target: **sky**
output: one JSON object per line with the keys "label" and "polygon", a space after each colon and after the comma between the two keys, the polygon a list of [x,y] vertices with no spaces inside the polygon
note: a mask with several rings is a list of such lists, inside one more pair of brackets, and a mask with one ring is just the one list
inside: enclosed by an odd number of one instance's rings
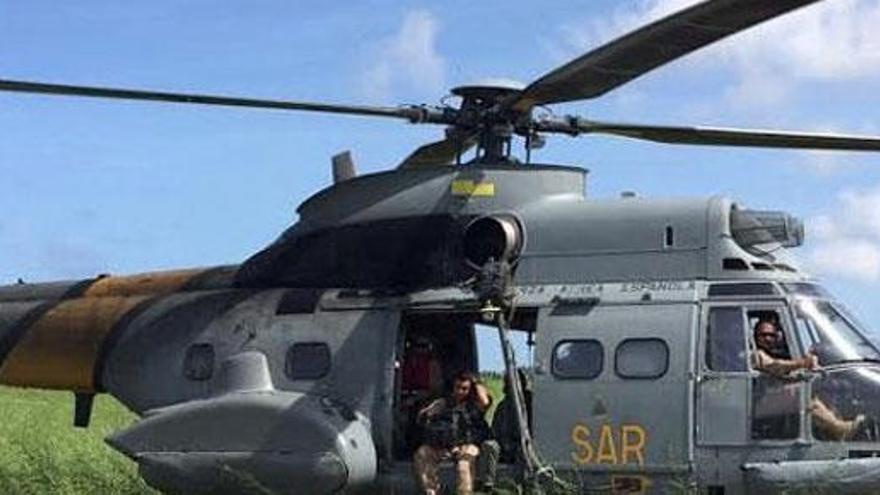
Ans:
{"label": "sky", "polygon": [[[0,95],[0,283],[53,280],[240,262],[269,242],[296,219],[295,206],[330,183],[330,155],[350,148],[360,174],[392,168],[417,146],[440,137],[443,129],[372,118],[9,94]],[[234,1],[68,2],[0,2],[0,78],[361,104],[438,103],[452,86],[492,81],[528,81],[626,31],[695,2],[686,0],[495,1],[397,2]],[[553,111],[609,120],[679,125],[705,125],[880,134],[880,0],[826,0],[727,39],[655,71],[596,100],[556,106]],[[794,252],[804,268],[815,274],[871,327],[880,328],[880,155],[674,146],[614,138],[553,136],[533,160],[589,168],[589,197],[612,197],[629,190],[648,197],[729,196],[750,208],[786,210],[806,220],[806,244]]]}

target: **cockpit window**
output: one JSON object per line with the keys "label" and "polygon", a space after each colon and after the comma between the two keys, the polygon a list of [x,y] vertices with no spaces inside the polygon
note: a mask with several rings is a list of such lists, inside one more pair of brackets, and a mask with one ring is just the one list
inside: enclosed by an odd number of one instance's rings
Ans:
{"label": "cockpit window", "polygon": [[826,366],[848,362],[871,361],[880,362],[880,352],[864,335],[852,320],[846,317],[844,312],[833,302],[819,299],[803,298],[796,300],[794,307],[797,326],[806,348],[816,353],[822,366]]}

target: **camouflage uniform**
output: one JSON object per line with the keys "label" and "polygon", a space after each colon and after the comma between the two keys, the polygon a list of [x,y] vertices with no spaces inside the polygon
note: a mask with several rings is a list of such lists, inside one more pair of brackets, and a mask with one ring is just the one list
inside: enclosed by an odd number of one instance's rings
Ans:
{"label": "camouflage uniform", "polygon": [[440,484],[437,469],[440,462],[452,459],[455,463],[457,480],[456,491],[457,495],[468,495],[473,493],[475,461],[481,451],[475,444],[466,444],[460,446],[449,448],[432,447],[428,445],[422,445],[416,452],[414,456],[414,467],[417,479],[425,495],[438,495],[440,491]]}
{"label": "camouflage uniform", "polygon": [[488,435],[488,429],[481,410],[470,401],[451,407],[449,399],[437,399],[423,410],[422,414],[428,418],[445,418],[453,425],[450,438],[432,438],[428,434],[428,443],[418,448],[414,456],[414,467],[416,479],[423,493],[429,495],[436,495],[440,493],[440,485],[437,469],[439,463],[448,460],[454,460],[457,478],[456,491],[457,495],[465,495],[473,493],[475,462],[480,453],[479,445]]}

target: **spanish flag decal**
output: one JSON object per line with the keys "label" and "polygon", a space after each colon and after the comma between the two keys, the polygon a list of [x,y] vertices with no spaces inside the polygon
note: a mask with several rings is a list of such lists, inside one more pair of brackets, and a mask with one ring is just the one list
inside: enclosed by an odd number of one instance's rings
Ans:
{"label": "spanish flag decal", "polygon": [[493,197],[495,194],[495,185],[491,182],[475,182],[471,180],[453,180],[451,184],[451,192],[453,196],[478,197]]}

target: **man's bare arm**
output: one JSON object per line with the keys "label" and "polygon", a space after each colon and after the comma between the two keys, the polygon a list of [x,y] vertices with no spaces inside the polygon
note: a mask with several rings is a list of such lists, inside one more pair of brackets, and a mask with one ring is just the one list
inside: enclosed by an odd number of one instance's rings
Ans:
{"label": "man's bare arm", "polygon": [[420,410],[417,414],[417,420],[421,421],[425,419],[426,417],[435,415],[441,412],[446,405],[445,399],[441,398],[436,399]]}
{"label": "man's bare arm", "polygon": [[789,359],[779,358],[775,358],[765,351],[758,349],[756,356],[756,368],[761,371],[767,372],[779,376],[783,376],[794,371],[801,369],[813,370],[816,365],[816,360],[814,354],[808,354],[801,358]]}
{"label": "man's bare arm", "polygon": [[487,387],[481,383],[478,382],[474,384],[476,393],[475,392],[477,406],[483,411],[487,410],[491,406],[492,402],[492,398],[489,392]]}

